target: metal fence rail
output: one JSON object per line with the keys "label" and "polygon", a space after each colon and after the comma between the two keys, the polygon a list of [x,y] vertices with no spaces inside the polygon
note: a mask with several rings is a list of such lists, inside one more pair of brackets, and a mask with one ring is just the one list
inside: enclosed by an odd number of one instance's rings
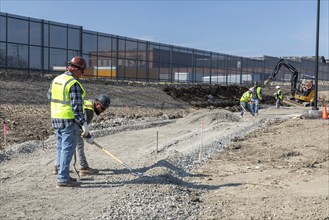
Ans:
{"label": "metal fence rail", "polygon": [[[249,58],[170,45],[86,30],[81,26],[66,24],[14,15],[0,12],[0,70],[5,71],[14,69],[43,74],[56,74],[65,70],[66,62],[74,56],[83,56],[88,62],[88,67],[83,77],[107,78],[118,80],[125,80],[155,82],[201,83],[220,84],[249,84],[255,81],[264,82],[272,72],[279,58],[275,57],[265,56],[258,58]],[[298,71],[300,77],[305,74],[315,76],[315,61],[314,57],[307,58],[293,57],[287,59]],[[329,81],[329,64],[319,63],[319,80]],[[275,79],[282,82],[290,81],[291,73],[286,69],[282,68]]]}

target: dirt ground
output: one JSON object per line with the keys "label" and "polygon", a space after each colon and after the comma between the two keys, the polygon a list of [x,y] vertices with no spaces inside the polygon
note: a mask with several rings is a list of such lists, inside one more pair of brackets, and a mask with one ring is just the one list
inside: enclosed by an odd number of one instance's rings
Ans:
{"label": "dirt ground", "polygon": [[[127,82],[104,82],[100,80],[82,81],[90,99],[104,92],[112,97],[112,102],[110,109],[102,115],[95,118],[91,127],[97,142],[102,146],[134,168],[134,172],[146,173],[147,177],[134,177],[128,170],[93,145],[86,145],[86,153],[90,166],[100,169],[100,175],[81,177],[82,188],[66,189],[56,188],[56,177],[51,172],[55,162],[56,150],[56,142],[51,128],[49,106],[46,95],[52,77],[47,78],[20,76],[10,77],[0,73],[0,111],[2,120],[6,120],[10,130],[6,137],[1,133],[0,170],[0,219],[325,219],[329,220],[329,121],[324,119],[305,119],[305,114],[311,108],[299,107],[287,107],[280,109],[273,109],[272,90],[265,90],[265,100],[258,116],[254,118],[247,114],[242,118],[238,117],[238,100],[246,88],[242,87],[155,85]],[[208,101],[208,94],[222,94],[214,101]],[[323,91],[324,96],[329,97],[329,91]]]}
{"label": "dirt ground", "polygon": [[204,214],[203,219],[328,219],[329,215],[329,180],[328,176],[329,166],[328,154],[329,148],[329,131],[328,120],[303,120],[297,118],[283,121],[274,121],[260,131],[255,132],[229,146],[221,153],[212,157],[207,164],[198,169],[195,173],[201,173],[209,177],[199,179],[201,184],[210,185],[221,185],[220,189],[202,196],[201,200],[205,202],[205,206],[211,207]]}

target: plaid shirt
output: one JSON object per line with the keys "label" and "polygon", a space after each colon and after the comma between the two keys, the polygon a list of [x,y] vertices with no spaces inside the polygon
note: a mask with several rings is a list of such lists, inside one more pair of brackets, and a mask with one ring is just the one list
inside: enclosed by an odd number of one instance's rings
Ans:
{"label": "plaid shirt", "polygon": [[[64,128],[70,125],[75,122],[79,124],[79,125],[83,125],[84,122],[86,122],[85,116],[83,111],[83,107],[82,102],[83,104],[82,94],[82,90],[79,85],[78,83],[74,83],[71,87],[69,93],[70,99],[70,103],[72,107],[72,109],[74,113],[74,119],[65,119],[53,118],[51,119],[52,125],[52,127],[56,129],[59,128]],[[51,88],[49,88],[48,93],[47,95],[49,100],[51,100]],[[70,76],[72,76],[73,75],[69,72],[65,72],[64,74],[66,74]],[[77,80],[75,77],[74,78]]]}

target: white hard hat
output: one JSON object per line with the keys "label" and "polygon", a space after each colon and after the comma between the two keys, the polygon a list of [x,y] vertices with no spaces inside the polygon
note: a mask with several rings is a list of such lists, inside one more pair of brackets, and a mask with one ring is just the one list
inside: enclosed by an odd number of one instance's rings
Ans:
{"label": "white hard hat", "polygon": [[276,85],[276,89],[280,89],[280,88],[279,84],[277,87]]}

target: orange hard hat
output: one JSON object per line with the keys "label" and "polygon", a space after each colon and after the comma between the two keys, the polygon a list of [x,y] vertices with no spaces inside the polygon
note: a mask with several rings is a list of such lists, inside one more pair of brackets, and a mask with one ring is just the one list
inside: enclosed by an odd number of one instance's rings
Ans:
{"label": "orange hard hat", "polygon": [[78,67],[82,69],[85,69],[87,65],[86,66],[86,62],[85,59],[79,56],[75,56],[77,57],[73,57],[69,62],[68,60],[68,64],[73,66]]}

